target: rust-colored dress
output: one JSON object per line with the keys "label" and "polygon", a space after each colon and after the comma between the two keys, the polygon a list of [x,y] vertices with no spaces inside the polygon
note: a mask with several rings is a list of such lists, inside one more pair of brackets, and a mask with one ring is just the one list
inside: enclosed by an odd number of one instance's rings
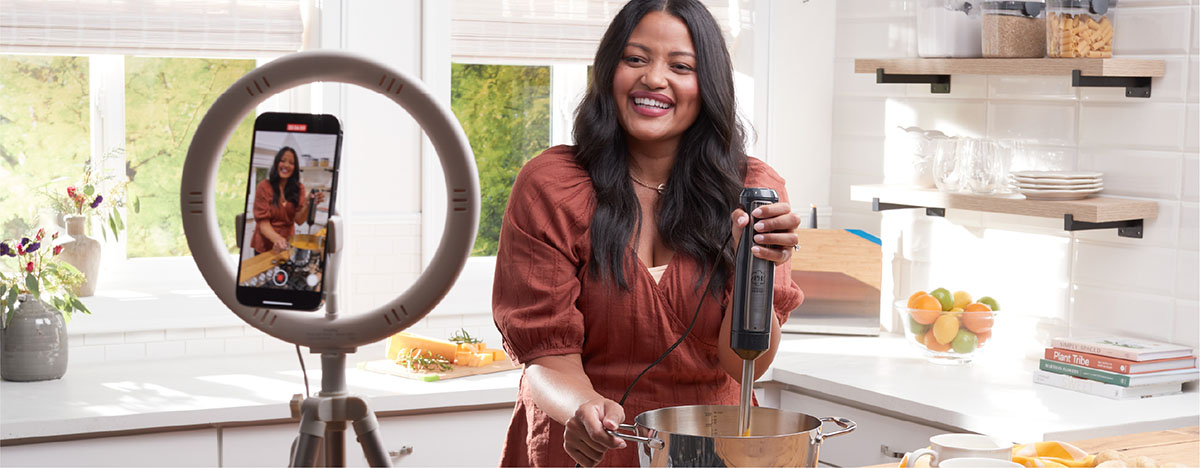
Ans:
{"label": "rust-colored dress", "polygon": [[[700,267],[696,260],[679,253],[673,256],[659,284],[636,258],[629,273],[631,291],[617,293],[590,276],[590,227],[594,206],[594,191],[586,171],[576,163],[572,147],[557,145],[527,163],[517,177],[505,213],[500,238],[493,298],[494,319],[504,338],[504,347],[515,362],[524,363],[543,356],[581,354],[583,367],[598,394],[617,402],[630,382],[684,333],[702,296],[695,288]],[[671,406],[701,404],[739,404],[739,384],[718,366],[717,344],[725,305],[711,297],[705,300],[695,328],[678,348],[640,379],[623,406],[628,424],[641,412]],[[535,406],[523,377],[500,462],[501,466],[575,466],[563,447],[564,427]],[[774,296],[775,313],[782,323],[804,297],[791,278],[789,264],[776,268]],[[750,157],[745,185],[771,187],[786,201],[783,179],[763,162]],[[638,466],[636,443],[629,443],[626,449],[608,451],[599,466]]]}
{"label": "rust-colored dress", "polygon": [[[297,211],[302,210],[307,200],[304,184],[300,184],[300,198],[299,203],[294,203],[281,201],[278,205],[273,204],[274,194],[269,180],[263,180],[256,187],[253,209],[256,225],[250,246],[258,253],[263,253],[272,249],[273,243],[261,232],[261,225],[268,222],[275,231],[287,240],[295,233],[295,224],[294,219]],[[281,190],[280,197],[284,195]]]}

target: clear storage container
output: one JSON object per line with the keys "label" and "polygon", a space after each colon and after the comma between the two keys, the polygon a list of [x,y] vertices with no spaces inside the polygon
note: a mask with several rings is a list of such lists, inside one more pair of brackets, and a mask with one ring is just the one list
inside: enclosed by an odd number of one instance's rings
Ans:
{"label": "clear storage container", "polygon": [[982,5],[982,52],[984,57],[1015,58],[1039,58],[1045,56],[1046,27],[1044,13],[1045,3],[1036,1],[984,1]]}
{"label": "clear storage container", "polygon": [[949,0],[919,0],[917,11],[918,53],[922,57],[982,57],[980,30],[980,11],[977,1]]}
{"label": "clear storage container", "polygon": [[1058,58],[1112,58],[1114,30],[1112,15],[1112,7],[1116,5],[1116,0],[1047,0],[1046,33],[1047,56]]}

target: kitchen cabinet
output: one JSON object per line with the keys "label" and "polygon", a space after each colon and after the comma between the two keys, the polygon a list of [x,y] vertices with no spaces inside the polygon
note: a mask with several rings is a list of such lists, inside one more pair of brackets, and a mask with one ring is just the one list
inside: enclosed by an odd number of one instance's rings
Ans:
{"label": "kitchen cabinet", "polygon": [[[902,419],[846,405],[785,389],[780,392],[780,409],[802,413],[816,417],[843,417],[853,420],[858,426],[856,430],[847,434],[825,440],[820,446],[819,461],[823,464],[838,466],[861,466],[885,463],[897,463],[904,452],[927,446],[929,437],[946,432],[968,432],[961,429],[934,426]],[[825,427],[825,431],[834,430],[836,427]]]}
{"label": "kitchen cabinet", "polygon": [[1091,197],[1079,200],[1050,201],[961,193],[949,193],[936,190],[892,185],[853,185],[851,189],[851,200],[871,202],[873,211],[904,208],[925,208],[928,215],[944,216],[945,209],[956,209],[1064,219],[1064,230],[1070,231],[1115,228],[1120,237],[1142,238],[1143,219],[1151,219],[1157,216],[1158,203],[1151,201],[1106,197]]}
{"label": "kitchen cabinet", "polygon": [[0,463],[6,466],[45,466],[146,467],[160,466],[203,467],[218,466],[219,441],[217,429],[204,429],[185,431],[155,433],[9,446],[3,447]]}
{"label": "kitchen cabinet", "polygon": [[1078,87],[1125,87],[1127,97],[1149,98],[1151,93],[1151,81],[1153,77],[1162,77],[1165,73],[1165,60],[1114,58],[1103,59],[1057,58],[954,58],[942,59],[920,58],[900,59],[855,59],[855,73],[876,73],[876,83],[930,84],[932,93],[949,93],[952,74],[1013,75],[1071,75],[1072,85]]}
{"label": "kitchen cabinet", "polygon": [[[412,452],[393,458],[393,466],[494,466],[499,462],[501,450],[513,410],[511,406],[496,408],[381,417],[379,421],[385,445],[389,452],[399,452],[410,446]],[[286,466],[291,445],[297,434],[298,422],[263,426],[226,427],[222,432],[222,466]],[[346,466],[368,466],[355,437],[353,429],[348,427],[346,434]]]}

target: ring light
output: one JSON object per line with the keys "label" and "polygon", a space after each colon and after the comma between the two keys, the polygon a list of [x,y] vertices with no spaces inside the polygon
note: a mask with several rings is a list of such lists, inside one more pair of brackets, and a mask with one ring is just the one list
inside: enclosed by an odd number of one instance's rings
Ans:
{"label": "ring light", "polygon": [[[478,227],[480,193],[476,167],[467,138],[452,113],[436,102],[421,82],[381,64],[342,51],[310,51],[288,55],[249,72],[230,87],[215,101],[195,131],[184,165],[180,195],[184,231],[194,259],[209,286],[227,307],[249,324],[280,340],[316,349],[345,350],[376,342],[409,327],[428,313],[443,298],[460,273],[470,253]],[[440,158],[447,190],[447,214],[440,243],[428,267],[408,290],[388,303],[368,313],[345,317],[337,316],[336,261],[344,233],[336,231],[336,217],[330,216],[329,255],[325,292],[326,314],[247,307],[237,302],[235,292],[235,268],[226,260],[227,250],[218,228],[214,190],[220,158],[225,145],[239,123],[267,98],[291,88],[319,80],[352,84],[377,92],[403,107],[427,134]]]}

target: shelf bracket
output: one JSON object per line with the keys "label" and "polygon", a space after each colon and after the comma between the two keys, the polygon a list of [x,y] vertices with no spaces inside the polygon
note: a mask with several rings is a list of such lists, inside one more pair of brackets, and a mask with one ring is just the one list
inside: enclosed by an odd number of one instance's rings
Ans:
{"label": "shelf bracket", "polygon": [[1077,87],[1121,87],[1125,88],[1127,97],[1149,98],[1151,95],[1151,77],[1109,76],[1085,76],[1077,69],[1072,71],[1072,86]]}
{"label": "shelf bracket", "polygon": [[1079,221],[1075,221],[1072,214],[1064,214],[1064,229],[1067,231],[1075,231],[1116,228],[1118,236],[1132,238],[1143,238],[1143,219],[1124,220],[1118,221],[1096,223]]}
{"label": "shelf bracket", "polygon": [[945,217],[945,209],[943,208],[926,207],[900,204],[896,204],[881,202],[878,197],[872,197],[872,211],[876,212],[897,209],[905,209],[924,208],[927,216]]}
{"label": "shelf bracket", "polygon": [[876,73],[877,83],[921,84],[928,83],[931,87],[931,93],[938,94],[945,94],[950,93],[951,88],[950,79],[950,75],[944,74],[890,74],[885,72],[883,68],[877,68]]}

